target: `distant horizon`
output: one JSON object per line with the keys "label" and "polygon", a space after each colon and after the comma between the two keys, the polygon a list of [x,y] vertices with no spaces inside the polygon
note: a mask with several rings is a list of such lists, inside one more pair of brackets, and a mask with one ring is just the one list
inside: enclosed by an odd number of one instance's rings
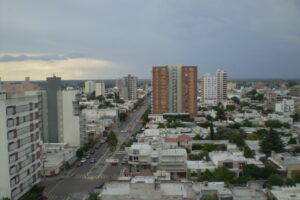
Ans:
{"label": "distant horizon", "polygon": [[[286,81],[300,81],[300,78],[228,78],[229,81],[249,80],[254,81],[254,80],[261,81],[281,80]],[[110,81],[120,79],[118,78],[109,78],[107,79],[60,79],[63,81],[97,81],[101,80],[106,81]],[[23,80],[3,80],[2,78],[1,82],[24,82],[25,78],[25,76]],[[30,82],[46,82],[46,76],[45,80],[32,80],[30,77]],[[140,80],[152,80],[152,78],[141,78],[137,77],[139,81]],[[200,80],[202,78],[198,76],[198,80]],[[59,77],[58,75],[57,77]],[[60,78],[62,78],[61,76]]]}

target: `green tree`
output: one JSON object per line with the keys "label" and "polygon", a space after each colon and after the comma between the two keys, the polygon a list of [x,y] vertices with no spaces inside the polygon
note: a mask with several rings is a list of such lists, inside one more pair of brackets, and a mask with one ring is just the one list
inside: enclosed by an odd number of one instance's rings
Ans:
{"label": "green tree", "polygon": [[260,148],[261,152],[265,153],[269,157],[272,151],[278,152],[282,152],[284,147],[283,143],[278,132],[272,129],[270,129],[268,133],[264,135],[261,141],[260,142]]}
{"label": "green tree", "polygon": [[219,198],[215,195],[206,195],[204,196],[203,196],[199,199],[202,200],[218,200]]}
{"label": "green tree", "polygon": [[44,186],[38,185],[34,185],[27,193],[20,198],[20,200],[35,200],[39,199],[43,196],[43,192],[45,188]]}
{"label": "green tree", "polygon": [[252,127],[253,126],[252,122],[251,122],[247,119],[246,119],[242,122],[242,126],[247,127]]}
{"label": "green tree", "polygon": [[103,95],[100,95],[95,98],[99,100],[99,102],[103,102],[105,99]]}
{"label": "green tree", "polygon": [[297,122],[299,119],[299,115],[296,113],[290,116],[292,117],[294,122]]}
{"label": "green tree", "polygon": [[106,97],[109,99],[113,99],[114,95],[110,93],[109,95],[108,93]]}
{"label": "green tree", "polygon": [[213,117],[211,115],[207,115],[206,117],[207,121],[213,121]]}
{"label": "green tree", "polygon": [[282,186],[284,182],[282,178],[277,174],[273,174],[269,176],[268,181],[271,185]]}
{"label": "green tree", "polygon": [[122,99],[114,99],[114,102],[118,104],[124,104],[126,102]]}
{"label": "green tree", "polygon": [[165,124],[163,123],[159,123],[158,126],[158,128],[165,128]]}
{"label": "green tree", "polygon": [[259,138],[257,134],[254,133],[252,134],[247,135],[247,138],[245,139],[250,140],[258,140]]}
{"label": "green tree", "polygon": [[292,179],[288,178],[285,180],[285,185],[288,186],[296,186],[296,182]]}
{"label": "green tree", "polygon": [[300,183],[300,173],[297,174],[293,176],[293,180],[297,183]]}
{"label": "green tree", "polygon": [[278,120],[267,120],[269,121],[265,121],[265,126],[271,128],[281,128],[282,127],[282,123]]}
{"label": "green tree", "polygon": [[4,198],[1,199],[3,200],[12,200],[10,198],[6,197]]}
{"label": "green tree", "polygon": [[245,143],[243,138],[241,134],[237,133],[234,133],[229,136],[229,141],[236,144],[236,145],[240,147],[245,146]]}
{"label": "green tree", "polygon": [[257,95],[257,93],[256,89],[254,89],[252,90],[245,95],[249,96],[253,96]]}
{"label": "green tree", "polygon": [[84,155],[84,151],[82,147],[80,148],[76,151],[76,156],[79,158],[83,156]]}
{"label": "green tree", "polygon": [[288,129],[291,128],[290,124],[286,122],[282,124],[282,126]]}
{"label": "green tree", "polygon": [[110,133],[108,135],[107,141],[109,146],[111,150],[115,149],[116,145],[117,147],[118,141],[116,134],[112,131],[110,131]]}
{"label": "green tree", "polygon": [[297,144],[297,142],[296,138],[290,138],[290,141],[289,139],[288,144]]}
{"label": "green tree", "polygon": [[244,149],[243,153],[244,151],[244,156],[247,158],[254,158],[255,154],[255,152],[251,150],[247,145],[246,147],[245,145]]}
{"label": "green tree", "polygon": [[232,101],[237,104],[240,104],[240,99],[237,97],[235,96],[231,98]]}
{"label": "green tree", "polygon": [[241,126],[241,124],[237,122],[234,122],[236,123],[230,124],[226,127],[234,129],[239,129]]}
{"label": "green tree", "polygon": [[208,111],[208,108],[204,107],[200,107],[199,106],[198,111]]}
{"label": "green tree", "polygon": [[225,120],[226,120],[225,111],[224,112],[223,108],[219,108],[217,111],[217,119],[222,121]]}
{"label": "green tree", "polygon": [[267,164],[266,166],[262,168],[258,167],[257,166],[253,164],[248,164],[250,165],[247,165],[243,168],[243,172],[244,176],[249,177],[253,177],[255,179],[267,179],[270,175],[274,174],[278,174],[279,172],[272,166]]}
{"label": "green tree", "polygon": [[91,192],[93,193],[90,193],[88,198],[85,200],[100,200],[100,198],[99,198],[97,193]]}
{"label": "green tree", "polygon": [[236,108],[236,106],[234,105],[227,105],[226,108],[227,111],[231,111],[231,112],[235,110]]}
{"label": "green tree", "polygon": [[204,173],[199,175],[198,177],[198,181],[211,181],[213,176],[213,175],[210,171],[206,169]]}
{"label": "green tree", "polygon": [[235,173],[231,171],[224,167],[220,167],[222,168],[218,168],[214,171],[213,176],[213,180],[216,181],[220,181],[229,182],[235,177]]}
{"label": "green tree", "polygon": [[199,140],[203,139],[199,134],[195,134],[197,135],[193,137],[193,140]]}

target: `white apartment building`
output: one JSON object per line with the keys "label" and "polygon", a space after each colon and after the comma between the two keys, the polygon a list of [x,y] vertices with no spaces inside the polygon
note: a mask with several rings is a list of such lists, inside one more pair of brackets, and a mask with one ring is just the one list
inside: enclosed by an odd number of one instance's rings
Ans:
{"label": "white apartment building", "polygon": [[282,113],[287,113],[294,112],[294,100],[291,99],[287,100],[289,99],[284,99],[280,102],[277,102],[275,105],[275,112]]}
{"label": "white apartment building", "polygon": [[181,181],[171,180],[173,181],[155,179],[151,174],[147,175],[141,175],[137,174],[137,175],[126,180],[119,180],[107,182],[104,186],[99,196],[103,200],[134,200],[132,199],[147,200],[192,200],[199,199],[204,196],[217,196],[219,200],[234,200],[233,195],[230,189],[225,186],[224,182],[203,182]]}
{"label": "white apartment building", "polygon": [[96,82],[94,81],[85,81],[84,86],[84,93],[91,93],[95,91]]}
{"label": "white apartment building", "polygon": [[227,74],[228,73],[223,70],[217,70],[216,72],[216,76],[212,76],[208,73],[207,73],[202,77],[201,84],[202,102],[206,103],[207,104],[213,104],[217,103],[222,102],[227,99]]}
{"label": "white apartment building", "polygon": [[25,94],[22,96],[9,96],[5,93],[0,91],[0,156],[1,160],[0,175],[0,199],[6,197],[16,200],[30,190],[32,186],[40,182],[40,171],[41,165],[40,161],[41,141],[41,95]]}
{"label": "white apartment building", "polygon": [[201,82],[202,92],[202,101],[205,103],[210,104],[214,104],[216,100],[216,77],[212,76],[208,73],[206,73],[202,78]]}
{"label": "white apartment building", "polygon": [[95,85],[95,95],[96,97],[101,95],[104,96],[105,94],[105,83],[103,82],[96,82]]}
{"label": "white apartment building", "polygon": [[165,171],[170,172],[173,176],[174,174],[185,177],[186,173],[187,159],[187,154],[185,149],[156,149],[151,146],[152,145],[140,143],[135,143],[130,147],[125,149],[128,154],[129,158],[128,162],[129,164],[129,170],[131,173],[149,171],[152,169],[156,169]]}
{"label": "white apartment building", "polygon": [[119,93],[120,97],[121,98],[125,100],[133,100],[137,99],[137,77],[131,76],[133,75],[128,74],[128,75],[116,81],[116,85],[118,88]]}
{"label": "white apartment building", "polygon": [[61,108],[59,113],[62,117],[61,125],[60,128],[59,132],[61,133],[61,137],[60,143],[65,143],[73,147],[77,147],[80,146],[80,115],[79,106],[80,92],[77,90],[63,90],[62,93],[62,108]]}

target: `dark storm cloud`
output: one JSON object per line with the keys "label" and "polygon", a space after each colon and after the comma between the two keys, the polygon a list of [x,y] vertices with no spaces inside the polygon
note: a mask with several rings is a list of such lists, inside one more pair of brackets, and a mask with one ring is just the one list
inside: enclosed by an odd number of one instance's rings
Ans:
{"label": "dark storm cloud", "polygon": [[299,78],[300,70],[300,5],[299,0],[250,0],[246,1],[236,0],[153,0],[149,1],[131,0],[60,0],[44,1],[34,0],[22,1],[12,0],[8,1],[0,0],[0,53],[51,55],[67,55],[71,52],[82,52],[89,57],[123,63],[127,70],[111,72],[113,76],[125,73],[132,73],[146,79],[151,76],[150,70],[152,65],[178,64],[199,65],[199,76],[206,72],[214,72],[217,68],[222,68],[229,72],[229,77],[239,78],[250,77],[266,77]]}

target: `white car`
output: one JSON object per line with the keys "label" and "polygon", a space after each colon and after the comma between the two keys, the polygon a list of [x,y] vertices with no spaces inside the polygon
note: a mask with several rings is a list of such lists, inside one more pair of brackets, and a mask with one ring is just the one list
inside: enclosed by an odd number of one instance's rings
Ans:
{"label": "white car", "polygon": [[85,163],[86,161],[85,157],[84,159],[83,157],[80,162]]}
{"label": "white car", "polygon": [[121,133],[127,133],[127,130],[121,130]]}

